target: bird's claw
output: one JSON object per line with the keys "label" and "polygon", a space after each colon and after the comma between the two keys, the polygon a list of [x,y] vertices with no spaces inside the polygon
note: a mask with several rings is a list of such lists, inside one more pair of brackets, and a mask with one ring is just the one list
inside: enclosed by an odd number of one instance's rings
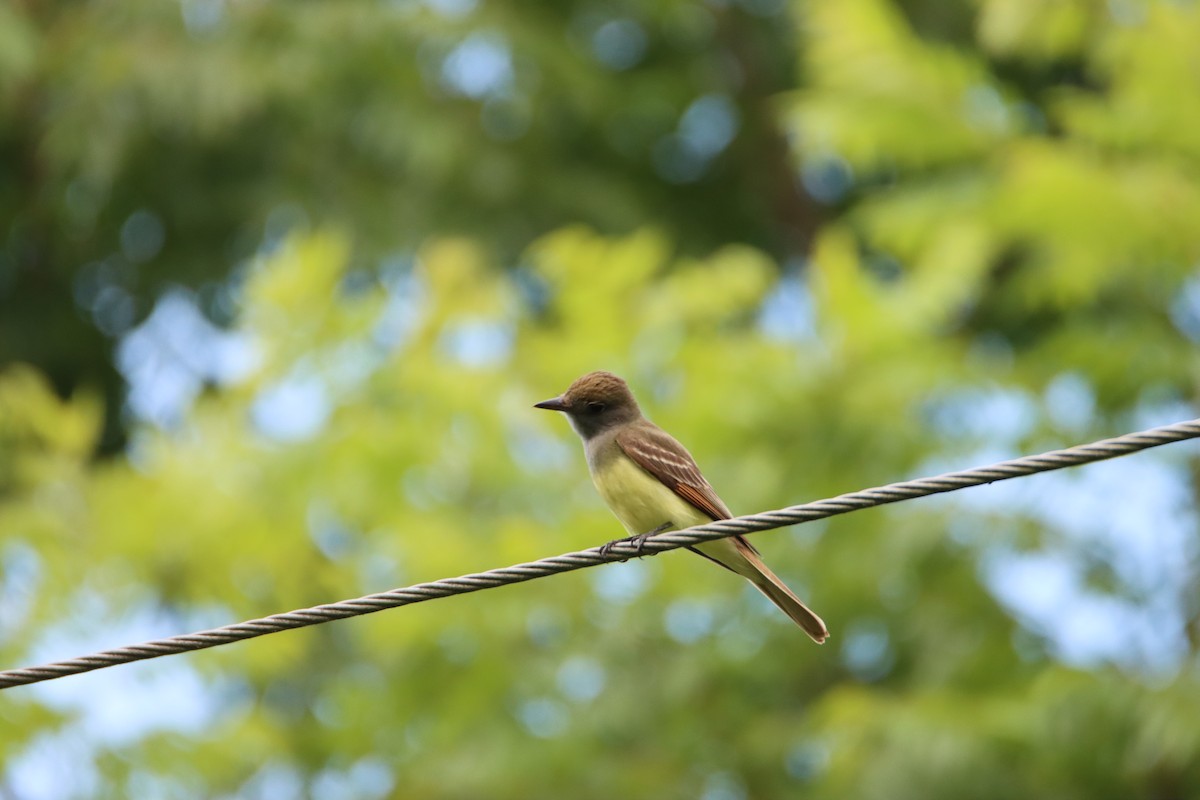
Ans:
{"label": "bird's claw", "polygon": [[[609,556],[613,548],[617,545],[629,542],[634,537],[625,537],[627,538],[618,539],[611,541],[599,547],[599,554],[603,557]],[[621,564],[628,560],[626,559],[620,559]]]}
{"label": "bird's claw", "polygon": [[[667,522],[650,531],[611,541],[599,547],[599,555],[607,557],[615,546],[629,543],[635,547],[635,557],[639,558],[643,556],[646,541],[651,537],[667,530],[671,527],[671,523]],[[620,559],[621,564],[629,559]]]}

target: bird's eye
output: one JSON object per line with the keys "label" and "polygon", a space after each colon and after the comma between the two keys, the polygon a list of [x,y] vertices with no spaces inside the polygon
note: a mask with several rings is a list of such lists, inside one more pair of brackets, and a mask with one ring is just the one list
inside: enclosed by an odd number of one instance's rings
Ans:
{"label": "bird's eye", "polygon": [[586,408],[590,413],[597,414],[604,411],[606,407],[604,403],[600,402],[592,401],[586,403]]}

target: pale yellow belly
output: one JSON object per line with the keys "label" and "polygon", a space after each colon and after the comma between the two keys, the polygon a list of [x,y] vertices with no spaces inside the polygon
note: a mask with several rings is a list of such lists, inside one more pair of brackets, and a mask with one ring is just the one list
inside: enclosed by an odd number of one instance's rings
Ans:
{"label": "pale yellow belly", "polygon": [[602,498],[630,534],[635,535],[649,532],[668,522],[675,528],[681,529],[711,521],[709,517],[681,498],[659,481],[628,458],[622,456],[609,462],[597,473],[592,474],[593,481]]}
{"label": "pale yellow belly", "polygon": [[[683,499],[627,457],[619,457],[606,464],[599,475],[592,473],[593,481],[601,497],[631,535],[647,533],[668,522],[672,529],[681,529],[710,522],[711,518]],[[727,538],[697,545],[695,548],[739,574],[756,581],[761,578],[760,572],[737,549],[733,541]]]}

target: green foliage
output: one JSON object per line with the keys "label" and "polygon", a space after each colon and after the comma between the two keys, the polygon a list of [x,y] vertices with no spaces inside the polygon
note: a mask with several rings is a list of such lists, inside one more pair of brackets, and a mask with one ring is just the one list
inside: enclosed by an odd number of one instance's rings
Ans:
{"label": "green foliage", "polygon": [[[572,4],[519,12],[492,5],[455,17],[419,4],[227,5],[213,28],[173,6],[125,1],[84,8],[51,4],[0,10],[0,100],[9,111],[1,147],[44,163],[0,192],[12,219],[0,271],[4,355],[0,381],[0,664],[27,664],[574,550],[621,535],[591,488],[577,442],[562,420],[530,408],[590,368],[627,376],[651,418],[681,437],[735,511],[758,511],[984,459],[1123,431],[1195,401],[1198,208],[1193,6],[1088,3],[984,2],[932,34],[922,5],[869,0],[798,4],[796,21],[678,1],[622,10],[648,37],[641,62],[604,68],[587,48],[608,17]],[[1078,533],[1115,520],[1125,538],[1167,543],[1153,520],[1118,517],[1150,474],[1186,530],[1173,576],[1195,574],[1194,467],[1184,448],[1140,459],[1100,508],[1084,508],[1071,491],[1100,473],[1022,481],[999,500],[985,489],[756,536],[767,559],[831,624],[832,642],[818,649],[742,582],[686,553],[616,565],[65,680],[0,696],[0,795],[34,765],[61,770],[60,796],[651,797],[1187,797],[1200,792],[1195,598],[1133,582],[1117,545]],[[106,352],[104,303],[127,294],[143,312],[164,283],[209,287],[199,297],[254,353],[249,374],[209,387],[165,429],[128,416],[128,451],[97,461],[93,450],[121,410],[86,388]],[[1054,554],[1080,566],[1080,591],[1102,598],[1118,647],[1090,660],[1065,658],[1051,630],[999,600],[989,570],[1006,554]],[[733,96],[741,133],[693,184],[651,176],[654,154],[698,94]],[[512,88],[493,96],[456,94],[438,76],[443,57],[476,32],[511,44]],[[819,221],[793,184],[789,160],[830,209],[808,247],[789,237]],[[1151,608],[1161,635],[1157,662],[1120,613]],[[135,211],[146,208],[166,231],[153,256],[127,231]],[[784,79],[797,52],[803,78]]]}
{"label": "green foliage", "polygon": [[[836,153],[867,188],[840,225],[828,227],[816,252],[851,259],[859,248],[866,260],[896,265],[898,276],[878,304],[961,336],[998,335],[1011,344],[1039,384],[1070,363],[1087,374],[1104,406],[1117,409],[1137,399],[1130,394],[1162,380],[1182,394],[1196,375],[1193,344],[1177,334],[1163,313],[1200,256],[1200,166],[1193,137],[1181,136],[1196,94],[1165,74],[1196,79],[1180,62],[1188,48],[1169,44],[1200,31],[1200,17],[1190,5],[1151,3],[1137,25],[1118,25],[1100,8],[1088,13],[1095,32],[1071,52],[1094,85],[1039,85],[1033,97],[988,71],[989,48],[1006,58],[1046,58],[1038,41],[1019,49],[1008,28],[1037,29],[1050,38],[1065,15],[1086,13],[1073,4],[991,4],[981,20],[984,48],[975,52],[923,44],[891,5],[881,0],[859,0],[807,9],[815,45],[807,50],[812,81],[788,103],[803,158],[820,159]],[[865,319],[878,311],[857,294],[848,299]],[[890,334],[857,324],[855,329],[891,341]],[[1179,92],[1178,101],[1155,95]]]}
{"label": "green foliage", "polygon": [[[50,2],[0,11],[0,154],[15,168],[0,188],[0,217],[8,222],[0,246],[0,360],[34,362],[62,388],[102,378],[109,402],[108,447],[121,437],[119,380],[106,365],[110,341],[143,318],[165,286],[180,284],[200,289],[208,314],[227,322],[231,310],[219,285],[232,267],[297,223],[339,224],[355,233],[356,248],[367,258],[417,248],[431,232],[480,236],[506,260],[556,226],[581,222],[615,233],[654,223],[671,232],[677,245],[702,254],[733,239],[778,248],[802,222],[788,217],[801,197],[788,179],[777,126],[760,122],[769,97],[791,78],[792,32],[768,19],[688,1],[607,10],[574,1],[518,13],[481,4],[469,13],[440,13],[427,3],[363,1],[290,5],[122,1],[94,6]],[[678,133],[689,107],[706,96],[725,106],[737,140],[708,158],[692,157]],[[616,53],[597,49],[609,24],[617,24]],[[494,69],[454,78],[481,59]]]}

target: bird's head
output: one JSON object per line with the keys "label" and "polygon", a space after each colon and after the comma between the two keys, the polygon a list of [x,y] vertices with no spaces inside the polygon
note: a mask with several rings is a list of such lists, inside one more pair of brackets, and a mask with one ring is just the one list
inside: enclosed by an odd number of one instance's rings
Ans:
{"label": "bird's head", "polygon": [[586,374],[573,382],[567,390],[557,397],[535,404],[536,408],[563,412],[580,435],[586,439],[613,426],[638,419],[642,414],[627,384],[623,379],[609,372],[598,371]]}

